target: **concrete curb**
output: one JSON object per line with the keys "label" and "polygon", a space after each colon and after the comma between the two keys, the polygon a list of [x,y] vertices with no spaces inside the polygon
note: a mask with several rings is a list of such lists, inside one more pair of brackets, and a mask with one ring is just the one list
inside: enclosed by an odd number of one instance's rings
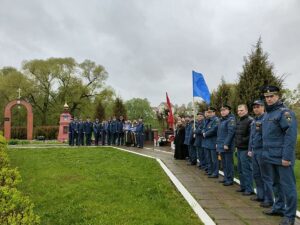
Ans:
{"label": "concrete curb", "polygon": [[191,194],[188,191],[183,185],[176,177],[160,159],[152,156],[149,156],[144,154],[131,151],[117,147],[113,147],[113,148],[130,153],[154,159],[156,159],[156,160],[173,183],[188,203],[192,208],[202,222],[206,225],[215,225],[215,223],[211,218],[204,210]]}

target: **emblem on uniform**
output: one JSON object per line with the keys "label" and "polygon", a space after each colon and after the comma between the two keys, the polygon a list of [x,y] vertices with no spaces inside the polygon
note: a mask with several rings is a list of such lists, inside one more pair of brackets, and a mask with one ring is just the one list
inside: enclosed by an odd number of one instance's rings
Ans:
{"label": "emblem on uniform", "polygon": [[289,113],[288,111],[284,113],[285,118],[290,122],[291,122],[292,118],[290,112]]}
{"label": "emblem on uniform", "polygon": [[255,123],[256,129],[257,130],[259,130],[261,127],[262,123],[261,122],[257,122]]}

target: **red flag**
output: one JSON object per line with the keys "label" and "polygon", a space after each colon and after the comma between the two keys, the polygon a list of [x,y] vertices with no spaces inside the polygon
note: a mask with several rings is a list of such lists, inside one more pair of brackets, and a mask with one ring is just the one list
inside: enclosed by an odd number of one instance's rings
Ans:
{"label": "red flag", "polygon": [[173,116],[171,103],[167,93],[166,91],[166,98],[169,112],[168,115],[168,120],[169,128],[172,128],[173,130],[174,126],[174,116]]}

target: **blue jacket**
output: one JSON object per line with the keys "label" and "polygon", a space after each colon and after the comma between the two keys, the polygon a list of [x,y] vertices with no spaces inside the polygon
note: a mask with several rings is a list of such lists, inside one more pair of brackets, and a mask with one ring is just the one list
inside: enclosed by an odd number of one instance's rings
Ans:
{"label": "blue jacket", "polygon": [[117,121],[117,132],[119,133],[123,133],[123,125],[124,125],[123,121]]}
{"label": "blue jacket", "polygon": [[184,144],[186,145],[190,145],[191,138],[192,132],[192,125],[193,127],[192,122],[191,124],[190,122],[186,124],[185,129],[185,135]]}
{"label": "blue jacket", "polygon": [[84,125],[84,132],[87,134],[91,134],[93,130],[93,123],[91,122],[85,122]]}
{"label": "blue jacket", "polygon": [[[294,112],[290,111],[280,100],[278,102],[270,106],[266,106],[266,110],[267,112],[263,119],[262,126],[262,131],[264,156],[268,162],[273,164],[282,165],[282,159],[290,161],[294,164],[295,158],[295,151],[297,135],[297,123],[296,118]],[[267,154],[264,153],[267,152]]]}
{"label": "blue jacket", "polygon": [[117,125],[118,121],[114,120],[112,120],[110,124],[109,129],[111,133],[117,133]]}
{"label": "blue jacket", "polygon": [[226,151],[233,151],[234,147],[234,138],[236,125],[236,121],[234,115],[232,114],[230,114],[225,117],[222,117],[218,126],[217,137],[216,143],[217,145],[217,151],[220,152],[224,152],[224,145],[226,145],[230,148]]}
{"label": "blue jacket", "polygon": [[194,146],[197,147],[201,147],[202,145],[202,140],[203,136],[202,132],[205,124],[205,121],[203,120],[201,121],[199,123],[199,120],[196,124],[196,130],[194,132],[196,136],[195,139]]}
{"label": "blue jacket", "polygon": [[102,130],[102,124],[98,122],[94,122],[93,124],[93,128],[94,134],[100,134]]}
{"label": "blue jacket", "polygon": [[261,116],[256,117],[253,121],[251,125],[251,130],[249,142],[249,151],[258,151],[263,149],[262,132],[262,123],[264,115],[263,113]]}
{"label": "blue jacket", "polygon": [[203,132],[205,136],[203,139],[202,143],[202,147],[206,148],[207,149],[216,149],[216,145],[217,133],[219,121],[218,117],[214,116],[210,118],[208,118],[204,128]]}
{"label": "blue jacket", "polygon": [[145,133],[144,132],[144,124],[142,123],[138,123],[136,127],[136,133],[141,134]]}
{"label": "blue jacket", "polygon": [[77,125],[78,133],[82,133],[80,134],[84,133],[84,122],[78,122]]}

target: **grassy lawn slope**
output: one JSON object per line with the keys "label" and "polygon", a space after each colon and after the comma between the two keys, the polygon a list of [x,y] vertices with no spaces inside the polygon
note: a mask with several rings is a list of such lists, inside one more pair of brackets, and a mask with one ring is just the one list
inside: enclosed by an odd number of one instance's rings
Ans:
{"label": "grassy lawn slope", "polygon": [[57,225],[62,224],[82,225],[103,224],[111,225],[116,224],[129,225],[140,224],[187,224],[192,225],[201,223],[195,214],[169,180],[155,160],[108,148],[75,148],[71,149],[40,149],[8,150],[12,165],[19,168],[23,181],[19,187],[25,195],[29,196],[35,205],[35,211],[41,218],[41,224]]}

